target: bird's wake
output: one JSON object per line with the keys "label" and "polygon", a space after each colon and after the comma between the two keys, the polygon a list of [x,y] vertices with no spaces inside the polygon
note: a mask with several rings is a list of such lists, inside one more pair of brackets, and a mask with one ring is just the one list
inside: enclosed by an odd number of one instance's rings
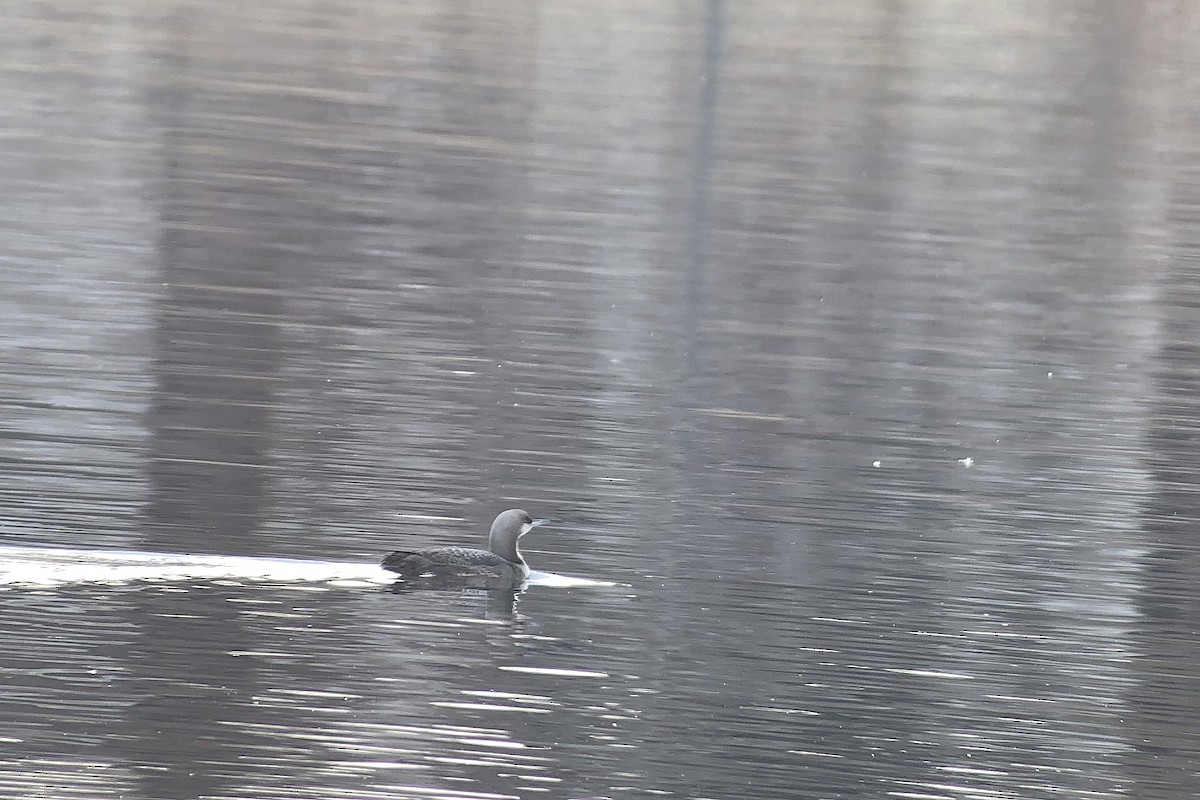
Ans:
{"label": "bird's wake", "polygon": [[275,582],[316,582],[342,586],[386,585],[395,581],[396,576],[375,564],[297,559],[178,554],[122,550],[47,548],[0,546],[0,588],[25,587],[51,587],[77,583],[120,584],[135,582],[179,582],[211,580],[233,580]]}

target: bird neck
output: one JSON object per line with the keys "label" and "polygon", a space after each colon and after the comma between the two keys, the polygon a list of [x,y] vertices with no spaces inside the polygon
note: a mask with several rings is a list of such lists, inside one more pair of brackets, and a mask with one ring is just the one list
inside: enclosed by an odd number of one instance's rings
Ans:
{"label": "bird neck", "polygon": [[523,565],[525,562],[518,546],[518,540],[514,538],[510,540],[503,537],[491,537],[489,543],[491,551],[497,555],[509,561]]}

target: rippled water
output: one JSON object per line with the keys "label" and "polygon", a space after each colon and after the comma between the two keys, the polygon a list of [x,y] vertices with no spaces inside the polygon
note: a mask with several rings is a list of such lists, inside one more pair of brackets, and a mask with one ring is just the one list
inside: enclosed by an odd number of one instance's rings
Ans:
{"label": "rippled water", "polygon": [[[0,124],[0,634],[0,797],[33,798],[1161,798],[1200,796],[1198,532],[1200,313],[1196,251],[1200,17],[1185,7],[1107,4],[554,3],[84,4],[10,4],[0,27]],[[524,541],[539,578],[519,594],[394,590],[377,561],[394,548],[481,543],[493,515],[515,505],[555,520]]]}

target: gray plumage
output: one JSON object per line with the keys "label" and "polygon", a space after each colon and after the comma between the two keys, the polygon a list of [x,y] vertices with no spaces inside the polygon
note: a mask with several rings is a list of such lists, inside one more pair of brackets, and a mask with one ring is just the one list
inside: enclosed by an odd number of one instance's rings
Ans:
{"label": "gray plumage", "polygon": [[396,551],[383,558],[382,567],[396,573],[407,582],[425,579],[441,582],[481,583],[490,586],[518,586],[529,577],[529,568],[518,548],[518,540],[535,527],[545,524],[547,520],[533,520],[525,510],[511,509],[497,516],[489,531],[489,550],[452,546],[428,548],[415,551]]}

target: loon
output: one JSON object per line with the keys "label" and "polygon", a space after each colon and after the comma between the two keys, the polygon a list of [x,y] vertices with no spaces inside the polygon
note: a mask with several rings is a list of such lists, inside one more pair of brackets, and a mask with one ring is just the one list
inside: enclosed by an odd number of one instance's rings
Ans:
{"label": "loon", "polygon": [[519,587],[529,578],[530,570],[518,547],[518,539],[534,528],[549,523],[547,519],[534,519],[523,509],[510,509],[499,514],[490,526],[488,550],[452,546],[428,548],[414,551],[397,551],[386,556],[381,563],[383,568],[396,573],[406,582],[429,578],[438,583],[459,582],[471,585],[479,583],[492,587],[496,586]]}

